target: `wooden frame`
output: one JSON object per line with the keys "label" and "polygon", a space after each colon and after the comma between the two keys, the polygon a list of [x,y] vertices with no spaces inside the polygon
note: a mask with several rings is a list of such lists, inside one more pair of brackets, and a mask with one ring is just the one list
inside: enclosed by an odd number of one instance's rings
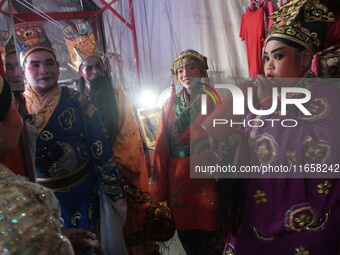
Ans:
{"label": "wooden frame", "polygon": [[153,147],[156,145],[156,137],[159,124],[161,110],[160,107],[153,107],[155,108],[141,109],[137,110],[140,124],[142,130],[143,138],[148,148]]}

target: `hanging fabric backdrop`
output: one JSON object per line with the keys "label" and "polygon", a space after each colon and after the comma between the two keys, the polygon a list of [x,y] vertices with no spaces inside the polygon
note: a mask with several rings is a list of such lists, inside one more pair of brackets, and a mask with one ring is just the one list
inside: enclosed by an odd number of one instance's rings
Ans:
{"label": "hanging fabric backdrop", "polygon": [[[150,89],[158,93],[170,86],[171,78],[170,70],[172,62],[181,51],[188,49],[194,49],[208,57],[209,76],[215,78],[248,77],[247,60],[245,45],[239,36],[240,24],[244,6],[249,6],[249,0],[143,0],[133,1],[133,6],[135,17],[136,32],[138,51],[140,86],[136,78],[136,71],[133,48],[132,31],[108,9],[104,13],[104,28],[106,40],[107,52],[112,52],[110,62],[113,76],[127,91],[131,97],[137,96],[139,89]],[[112,6],[130,23],[128,0],[119,0]],[[103,7],[100,1],[95,0],[99,7]]]}

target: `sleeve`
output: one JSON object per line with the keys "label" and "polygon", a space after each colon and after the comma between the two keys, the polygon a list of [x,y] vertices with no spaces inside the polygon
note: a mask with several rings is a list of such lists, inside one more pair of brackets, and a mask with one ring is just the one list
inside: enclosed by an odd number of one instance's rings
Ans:
{"label": "sleeve", "polygon": [[265,120],[275,120],[275,124],[273,122],[260,128],[259,132],[263,136],[267,133],[271,134],[276,140],[278,152],[271,162],[268,161],[258,153],[259,163],[264,163],[287,164],[291,163],[296,164],[314,164],[321,163],[330,164],[339,163],[340,160],[338,156],[340,152],[339,141],[340,143],[340,136],[338,131],[340,127],[340,117],[335,109],[339,109],[340,105],[338,98],[340,90],[336,87],[327,89],[326,86],[319,86],[314,88],[311,99],[304,106],[312,115],[304,115],[297,107],[288,105],[286,115],[281,115],[282,111],[276,111],[272,114],[267,116]]}
{"label": "sleeve", "polygon": [[113,156],[112,149],[104,130],[103,124],[94,106],[82,96],[79,97],[81,103],[83,116],[83,129],[84,135],[90,156],[91,163],[97,174],[99,181],[99,188],[104,192],[114,201],[118,200],[124,197],[123,186],[123,180],[120,175],[119,168]]}
{"label": "sleeve", "polygon": [[122,89],[116,89],[117,93],[118,108],[119,119],[121,119],[122,124],[117,137],[114,143],[113,148],[114,155],[118,163],[122,168],[122,173],[129,181],[133,186],[145,192],[149,192],[147,165],[140,133],[138,124],[134,112],[134,110],[128,98]]}
{"label": "sleeve", "polygon": [[168,199],[167,177],[168,173],[168,163],[170,156],[170,145],[168,139],[166,126],[166,122],[167,112],[171,109],[167,109],[165,104],[162,109],[160,121],[157,133],[156,144],[154,159],[154,164],[152,174],[151,190],[150,191],[152,199],[156,201],[167,201]]}
{"label": "sleeve", "polygon": [[94,106],[88,101],[83,98],[79,98],[85,103],[82,104],[83,110],[84,135],[88,147],[89,147],[91,162],[97,174],[98,178],[100,205],[101,223],[100,221],[101,235],[101,245],[103,250],[108,252],[114,248],[117,253],[123,255],[128,254],[125,244],[122,229],[126,219],[126,200],[124,194],[124,183],[119,171],[119,167],[114,159],[111,146],[105,134],[102,122]]}
{"label": "sleeve", "polygon": [[[276,112],[266,117],[264,126],[258,129],[256,137],[251,143],[253,156],[252,165],[287,166],[297,167],[296,175],[289,175],[293,178],[258,179],[254,181],[251,189],[252,197],[252,209],[256,215],[260,215],[258,230],[263,237],[274,236],[287,230],[299,232],[304,231],[310,232],[322,230],[330,220],[336,219],[339,210],[340,192],[339,184],[340,138],[339,130],[340,126],[340,116],[337,110],[340,106],[340,96],[338,88],[328,88],[323,86],[313,88],[311,100],[304,105],[311,115],[305,115],[295,107],[288,107],[286,116]],[[312,171],[312,167],[322,169],[332,167],[334,172],[324,172]],[[263,203],[260,201],[264,194],[267,202]],[[306,169],[306,172],[299,172],[300,166]],[[302,214],[307,220],[300,222]],[[251,137],[251,133],[247,132],[247,137]],[[267,122],[267,120],[275,120],[275,122]],[[296,127],[293,120],[297,121]],[[279,173],[274,173],[280,177]],[[278,221],[279,217],[283,221]]]}
{"label": "sleeve", "polygon": [[115,254],[129,255],[126,247],[123,233],[122,229],[125,223],[126,218],[127,204],[125,199],[121,199],[114,202],[103,192],[99,192],[100,202],[100,219],[101,247],[103,254],[112,254],[112,248],[114,247]]}
{"label": "sleeve", "polygon": [[[308,178],[290,179],[276,179],[264,187],[268,194],[277,194],[269,204],[271,208],[257,206],[259,210],[263,210],[259,215],[265,211],[272,211],[272,215],[280,215],[286,223],[274,228],[268,228],[272,223],[271,218],[262,217],[264,223],[260,229],[261,233],[268,235],[281,231],[285,228],[295,231],[318,229],[325,225],[330,212],[338,210],[340,198],[339,180],[340,148],[340,116],[336,110],[340,108],[339,96],[339,88],[326,88],[326,86],[319,86],[313,88],[311,100],[305,104],[306,109],[311,112],[310,116],[304,114],[294,107],[289,107],[285,116],[274,113],[265,119],[277,120],[272,128],[270,123],[258,130],[258,134],[254,144],[254,150],[258,164],[277,166],[296,166],[298,171],[296,176]],[[310,220],[299,225],[293,220],[304,212]],[[297,124],[293,127],[287,127],[288,122],[292,126],[295,123],[284,120],[296,120]],[[300,172],[300,166],[307,171]],[[324,169],[327,173],[320,171]],[[282,194],[280,198],[278,194]]]}
{"label": "sleeve", "polygon": [[245,40],[246,38],[246,23],[245,21],[246,17],[246,13],[242,15],[240,28],[240,32],[239,37],[240,35],[241,40]]}

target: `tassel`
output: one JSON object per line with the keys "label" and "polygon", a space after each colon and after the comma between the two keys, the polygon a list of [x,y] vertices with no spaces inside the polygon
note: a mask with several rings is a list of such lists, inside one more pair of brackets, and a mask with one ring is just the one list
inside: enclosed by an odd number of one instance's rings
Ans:
{"label": "tassel", "polygon": [[176,96],[176,87],[173,79],[171,79],[171,83],[170,87],[171,91],[171,96],[172,98]]}

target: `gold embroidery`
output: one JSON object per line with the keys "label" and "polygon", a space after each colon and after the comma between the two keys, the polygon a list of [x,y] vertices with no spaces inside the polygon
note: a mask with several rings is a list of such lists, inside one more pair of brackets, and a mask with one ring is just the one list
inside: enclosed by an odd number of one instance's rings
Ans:
{"label": "gold embroidery", "polygon": [[257,239],[265,242],[272,242],[277,238],[275,237],[265,237],[260,235],[257,229],[254,225],[250,225],[251,228],[254,232]]}
{"label": "gold embroidery", "polygon": [[46,97],[40,98],[38,94],[37,95],[29,85],[25,90],[24,94],[26,101],[26,105],[28,112],[32,115],[33,119],[32,118],[31,124],[35,126],[37,130],[36,134],[40,134],[47,124],[49,120],[56,108],[58,104],[61,94],[61,88],[62,87],[58,86],[49,93],[48,93]]}
{"label": "gold embroidery", "polygon": [[294,255],[309,255],[310,253],[305,247],[301,246],[297,248],[295,248],[294,253]]}
{"label": "gold embroidery", "polygon": [[296,151],[286,151],[286,154],[285,159],[286,165],[292,165],[296,164],[297,160],[296,159]]}
{"label": "gold embroidery", "polygon": [[319,220],[319,221],[314,224],[310,226],[306,227],[306,230],[309,232],[316,232],[324,229],[325,227],[329,221],[330,212],[327,212],[324,217]]}
{"label": "gold embroidery", "polygon": [[267,194],[264,192],[260,190],[256,190],[256,192],[253,197],[254,197],[256,204],[267,203],[268,199],[267,198]]}
{"label": "gold embroidery", "polygon": [[303,227],[307,225],[312,221],[312,217],[310,215],[302,214],[300,215],[295,218],[294,217],[294,222],[298,224],[299,227]]}
{"label": "gold embroidery", "polygon": [[330,156],[331,147],[329,143],[328,142],[323,140],[319,140],[315,141],[311,136],[308,136],[304,138],[303,142],[304,152],[305,162],[308,163],[318,163],[322,164],[327,162]]}
{"label": "gold embroidery", "polygon": [[310,116],[307,116],[303,115],[300,111],[299,115],[299,118],[306,121],[313,121],[324,118],[330,111],[330,106],[326,98],[315,98],[311,100],[307,107],[311,114]]}
{"label": "gold embroidery", "polygon": [[61,113],[62,114],[58,116],[58,120],[59,124],[63,130],[68,130],[72,128],[73,122],[75,122],[76,119],[75,112],[74,108],[69,108],[67,109]]}
{"label": "gold embroidery", "polygon": [[266,145],[263,144],[259,146],[258,149],[257,154],[261,156],[259,157],[264,157],[268,155],[269,153],[269,151]]}
{"label": "gold embroidery", "polygon": [[312,206],[308,204],[302,204],[300,205],[294,205],[291,209],[287,211],[286,220],[286,227],[291,230],[299,232],[302,230],[307,230],[307,226],[308,227],[314,224],[316,220],[316,213]]}
{"label": "gold embroidery", "polygon": [[216,192],[216,184],[215,180],[207,180],[203,181],[196,181],[194,182],[194,186],[197,190],[198,192],[202,194],[202,196],[205,200],[206,205],[209,206],[213,206],[217,203],[216,198],[217,197]]}
{"label": "gold embroidery", "polygon": [[91,118],[95,112],[96,111],[96,107],[92,104],[86,108],[85,112],[87,116]]}
{"label": "gold embroidery", "polygon": [[82,95],[79,95],[78,100],[78,102],[81,103],[79,104],[83,106],[87,101],[86,97]]}
{"label": "gold embroidery", "polygon": [[332,186],[330,182],[329,184],[329,181],[325,180],[324,182],[317,185],[317,192],[320,194],[325,194],[325,195],[329,194],[329,192]]}
{"label": "gold embroidery", "polygon": [[260,163],[265,164],[272,164],[276,161],[278,149],[278,146],[273,136],[270,135],[266,133],[264,133],[257,138],[254,144],[256,152],[258,156]]}

